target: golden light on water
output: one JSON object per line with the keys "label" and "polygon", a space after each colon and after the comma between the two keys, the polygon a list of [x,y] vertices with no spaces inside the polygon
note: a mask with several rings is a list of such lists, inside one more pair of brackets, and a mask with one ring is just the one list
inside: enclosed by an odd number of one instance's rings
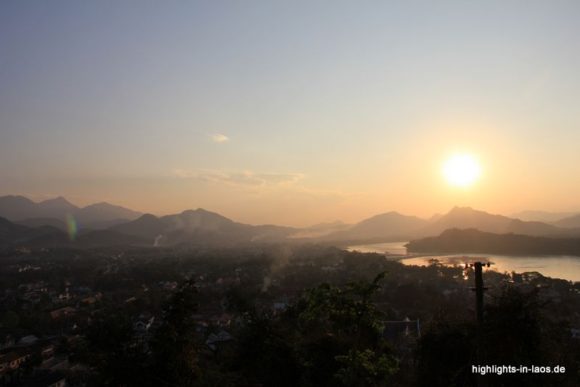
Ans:
{"label": "golden light on water", "polygon": [[446,160],[443,165],[442,172],[444,177],[449,184],[453,186],[465,188],[474,184],[479,178],[481,174],[481,168],[477,159],[471,155],[467,154],[456,154]]}

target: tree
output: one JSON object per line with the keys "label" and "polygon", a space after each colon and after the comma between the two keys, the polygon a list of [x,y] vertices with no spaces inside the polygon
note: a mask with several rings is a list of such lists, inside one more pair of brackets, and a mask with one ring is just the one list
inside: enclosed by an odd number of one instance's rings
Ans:
{"label": "tree", "polygon": [[473,322],[439,321],[434,323],[420,339],[417,350],[417,377],[419,385],[440,386],[464,386],[475,385],[475,379],[471,371],[471,365],[475,363],[475,348],[476,326]]}
{"label": "tree", "polygon": [[386,274],[381,272],[371,283],[363,281],[349,284],[343,288],[326,284],[321,285],[306,292],[301,299],[289,312],[297,329],[296,351],[302,370],[304,385],[331,386],[338,382],[348,385],[387,385],[389,378],[398,370],[397,361],[383,335],[382,314],[371,300],[380,287],[380,282]]}
{"label": "tree", "polygon": [[[550,366],[571,364],[575,359],[565,359],[560,353],[571,354],[573,350],[562,350],[571,347],[567,336],[569,329],[544,314],[545,305],[540,304],[537,289],[525,293],[512,286],[507,286],[495,300],[486,306],[484,323],[479,329],[473,321],[461,322],[440,321],[432,325],[420,340],[417,353],[419,383],[434,386],[453,386],[476,385],[475,375],[471,369],[471,365],[506,365],[523,366],[542,365]],[[479,377],[490,385],[577,385],[577,369],[568,366],[568,372],[562,375],[552,374],[532,374],[508,373],[500,375],[489,374]]]}
{"label": "tree", "polygon": [[174,293],[164,310],[162,323],[154,337],[151,344],[153,356],[153,364],[151,368],[154,372],[153,378],[161,385],[173,385],[186,386],[193,385],[200,372],[199,368],[198,345],[195,335],[195,324],[192,317],[198,307],[197,297],[198,293],[193,280],[189,279],[183,283],[179,289]]}

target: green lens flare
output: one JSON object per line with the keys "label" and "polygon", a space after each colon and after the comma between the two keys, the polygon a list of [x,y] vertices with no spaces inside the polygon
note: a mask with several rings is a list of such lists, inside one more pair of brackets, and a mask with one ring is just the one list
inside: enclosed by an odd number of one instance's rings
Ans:
{"label": "green lens flare", "polygon": [[71,214],[67,214],[66,217],[66,223],[68,235],[70,240],[73,241],[75,240],[77,235],[78,229],[76,220]]}

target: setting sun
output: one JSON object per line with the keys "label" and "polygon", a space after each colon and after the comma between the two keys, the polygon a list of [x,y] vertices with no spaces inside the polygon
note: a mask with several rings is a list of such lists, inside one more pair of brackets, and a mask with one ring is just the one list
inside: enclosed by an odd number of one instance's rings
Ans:
{"label": "setting sun", "polygon": [[458,187],[468,187],[474,184],[478,179],[481,173],[481,169],[479,163],[473,156],[466,154],[457,154],[448,159],[444,164],[442,169],[443,175],[449,184]]}

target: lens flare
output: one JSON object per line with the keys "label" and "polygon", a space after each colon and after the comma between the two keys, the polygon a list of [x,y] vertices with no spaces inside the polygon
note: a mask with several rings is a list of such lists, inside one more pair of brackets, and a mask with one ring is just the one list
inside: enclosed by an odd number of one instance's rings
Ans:
{"label": "lens flare", "polygon": [[75,240],[78,232],[78,226],[76,220],[73,215],[67,213],[66,218],[66,222],[67,232],[70,240],[73,241]]}

